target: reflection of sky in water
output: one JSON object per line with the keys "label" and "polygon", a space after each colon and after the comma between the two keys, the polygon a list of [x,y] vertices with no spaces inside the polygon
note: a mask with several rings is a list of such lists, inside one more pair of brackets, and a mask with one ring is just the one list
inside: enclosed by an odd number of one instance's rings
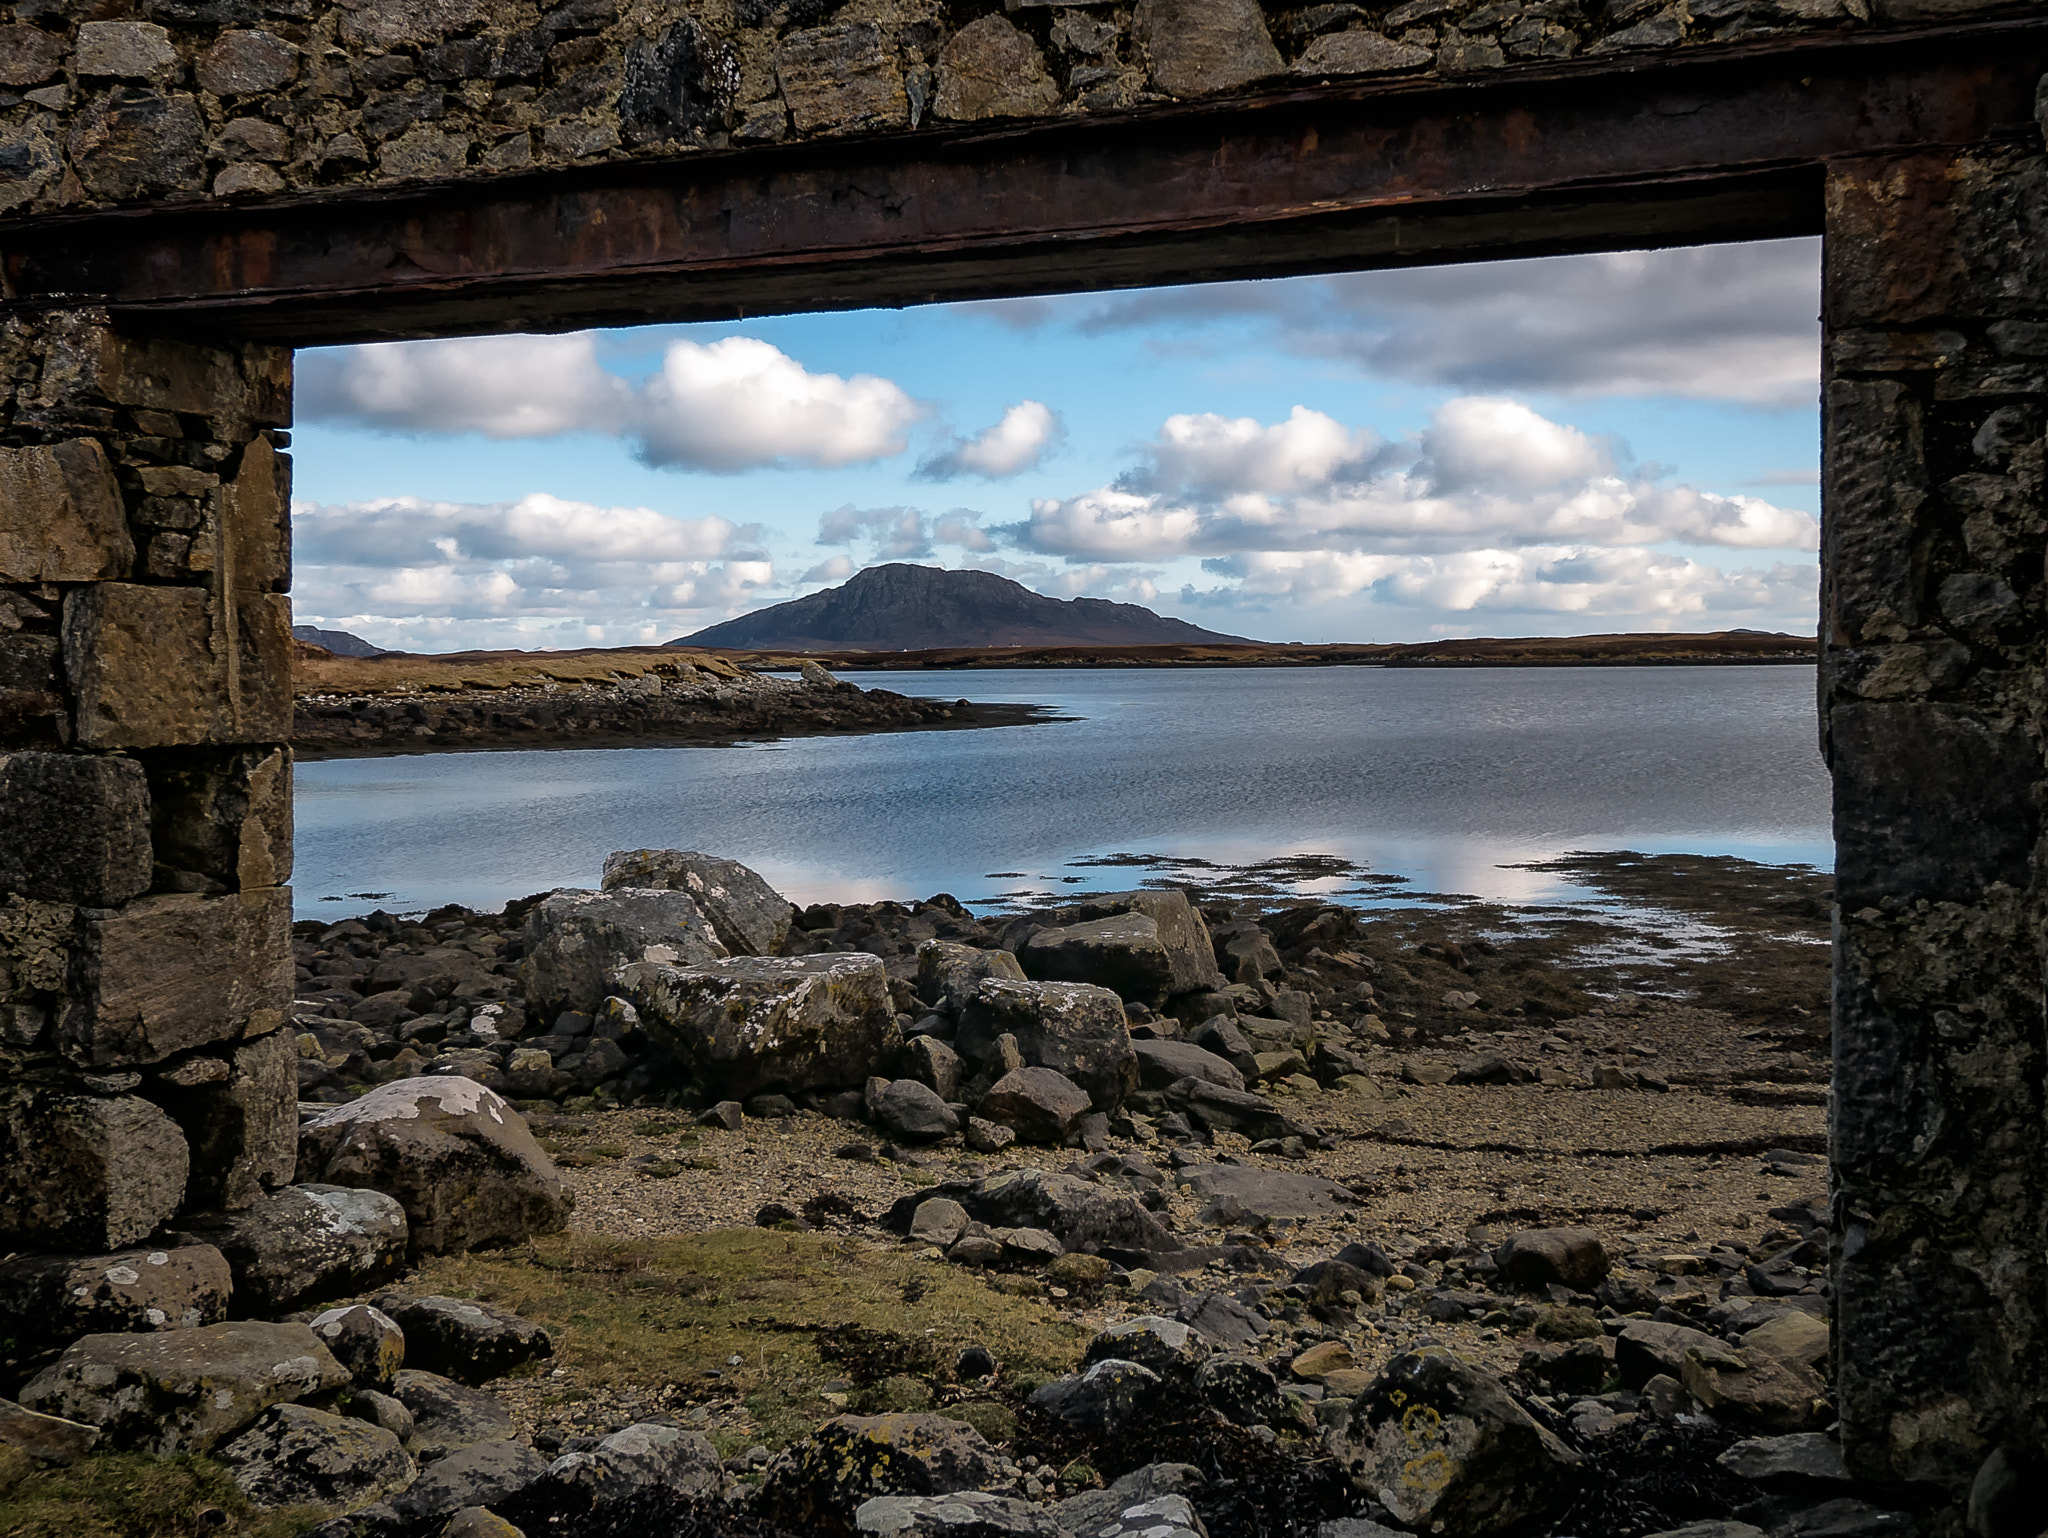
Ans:
{"label": "reflection of sky in water", "polygon": [[[1288,854],[1328,854],[1410,880],[1409,888],[1525,904],[1586,897],[1556,874],[1503,868],[1584,848],[1729,853],[1770,861],[1829,864],[1828,785],[1814,747],[1812,671],[1790,667],[1673,669],[1045,671],[854,675],[855,681],[907,693],[1048,703],[1080,719],[1025,728],[800,739],[754,747],[427,755],[300,765],[297,900],[305,916],[461,902],[480,907],[557,885],[594,885],[609,850],[650,845],[701,849],[745,860],[797,901],[916,898],[944,890],[971,902],[1023,890],[1075,893],[1135,886],[1147,871],[1067,862],[1116,854],[1195,857],[1237,867]],[[1360,891],[1355,878],[1312,875],[1302,892]]]}

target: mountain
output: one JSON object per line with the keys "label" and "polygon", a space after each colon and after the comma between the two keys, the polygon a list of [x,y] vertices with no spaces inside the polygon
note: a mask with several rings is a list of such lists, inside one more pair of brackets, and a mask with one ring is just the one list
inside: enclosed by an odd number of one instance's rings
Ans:
{"label": "mountain", "polygon": [[348,632],[321,629],[310,625],[294,625],[291,630],[295,639],[320,647],[337,656],[355,658],[366,658],[388,655],[384,650]]}
{"label": "mountain", "polygon": [[1085,598],[1064,601],[1046,597],[993,573],[893,563],[862,570],[842,585],[733,619],[667,643],[672,646],[793,651],[888,650],[1045,645],[1138,645],[1182,643],[1245,643],[1244,638],[1211,632],[1135,605]]}

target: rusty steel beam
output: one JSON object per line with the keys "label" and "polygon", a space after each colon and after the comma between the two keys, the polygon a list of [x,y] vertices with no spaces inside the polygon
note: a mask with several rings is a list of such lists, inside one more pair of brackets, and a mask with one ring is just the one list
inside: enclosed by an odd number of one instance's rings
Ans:
{"label": "rusty steel beam", "polygon": [[0,221],[0,308],[106,303],[129,324],[303,344],[755,315],[1818,233],[1822,169],[1833,160],[2034,134],[2034,84],[2048,69],[2048,17],[1916,31],[1788,40],[1517,67],[1462,81],[1359,84],[1002,128],[971,126],[384,190]]}

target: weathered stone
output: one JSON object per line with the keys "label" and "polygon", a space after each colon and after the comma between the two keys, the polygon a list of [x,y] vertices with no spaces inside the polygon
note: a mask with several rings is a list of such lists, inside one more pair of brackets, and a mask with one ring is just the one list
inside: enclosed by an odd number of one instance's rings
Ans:
{"label": "weathered stone", "polygon": [[106,908],[122,903],[146,890],[151,881],[150,798],[143,766],[128,758],[30,752],[0,755],[0,820],[9,832],[0,849],[0,888],[34,899]]}
{"label": "weathered stone", "polygon": [[943,1103],[957,1100],[966,1076],[966,1065],[950,1045],[930,1035],[915,1035],[906,1041],[900,1060],[901,1073],[932,1090]]}
{"label": "weathered stone", "polygon": [[1135,1039],[1132,1044],[1138,1061],[1140,1088],[1161,1092],[1182,1078],[1192,1077],[1235,1091],[1245,1090],[1245,1076],[1228,1060],[1189,1042],[1181,1041]]}
{"label": "weathered stone", "polygon": [[[954,1047],[967,1062],[981,1072],[997,1065],[1001,1038],[1011,1037],[1026,1069],[1051,1070],[1081,1088],[1095,1109],[1113,1113],[1138,1083],[1138,1068],[1121,999],[1109,990],[1084,984],[1045,982],[1018,983],[991,979],[980,984],[962,1011]],[[994,1122],[1007,1120],[984,1109],[980,1113]]]}
{"label": "weathered stone", "polygon": [[155,864],[169,871],[179,871],[241,890],[280,885],[289,880],[292,867],[293,817],[291,756],[287,748],[198,750],[172,755],[153,755],[150,770]]}
{"label": "weathered stone", "polygon": [[400,1273],[406,1261],[408,1232],[405,1211],[396,1199],[375,1190],[309,1184],[289,1187],[231,1214],[209,1215],[193,1222],[192,1233],[219,1247],[234,1274],[238,1309],[245,1312],[274,1314],[366,1290]]}
{"label": "weathered stone", "polygon": [[1133,19],[1134,31],[1151,56],[1153,80],[1160,90],[1174,96],[1193,97],[1231,91],[1280,72],[1286,67],[1272,42],[1263,15],[1254,0],[1139,0]]}
{"label": "weathered stone", "polygon": [[1022,982],[1026,979],[1014,953],[997,949],[982,949],[948,941],[928,940],[918,945],[916,987],[918,997],[933,1008],[955,1015],[970,1000],[983,981],[991,978]]}
{"label": "weathered stone", "polygon": [[[1100,1490],[1088,1490],[1053,1504],[1049,1511],[1064,1531],[1080,1538],[1098,1538],[1105,1528],[1118,1535],[1133,1530],[1124,1525],[1126,1517],[1135,1510],[1173,1496],[1184,1500],[1188,1493],[1201,1491],[1209,1482],[1201,1469],[1191,1464],[1153,1463],[1134,1468]],[[1141,1532],[1157,1522],[1138,1522],[1135,1530]],[[1170,1529],[1158,1538],[1181,1538]]]}
{"label": "weathered stone", "polygon": [[[67,1465],[91,1453],[101,1437],[97,1427],[29,1410],[9,1400],[0,1399],[0,1447],[13,1449],[43,1463]],[[0,1481],[0,1490],[4,1490],[4,1481]]]}
{"label": "weathered stone", "polygon": [[882,960],[864,954],[828,954],[801,958],[734,958],[686,968],[649,963],[626,967],[618,976],[619,987],[638,1009],[647,1032],[718,1092],[741,1098],[773,1089],[788,1093],[858,1084],[902,1045]]}
{"label": "weathered stone", "polygon": [[1194,1381],[1197,1392],[1214,1409],[1236,1425],[1273,1424],[1282,1411],[1278,1380],[1271,1368],[1253,1356],[1231,1355],[1212,1357],[1197,1370]]}
{"label": "weathered stone", "polygon": [[933,112],[939,118],[968,121],[990,118],[1040,116],[1054,111],[1059,103],[1059,92],[1035,43],[1002,15],[982,15],[955,34],[939,53]]}
{"label": "weathered stone", "polygon": [[465,1299],[388,1293],[378,1296],[377,1305],[403,1329],[406,1355],[414,1368],[474,1386],[504,1375],[523,1363],[552,1355],[553,1346],[546,1329],[490,1304]]}
{"label": "weathered stone", "polygon": [[1026,1168],[975,1182],[949,1183],[935,1191],[919,1192],[898,1201],[884,1221],[895,1232],[906,1232],[919,1205],[940,1196],[959,1202],[972,1218],[993,1228],[1037,1228],[1053,1233],[1067,1249],[1094,1248],[1165,1252],[1180,1248],[1169,1231],[1133,1195],[1061,1173]]}
{"label": "weathered stone", "polygon": [[197,189],[204,167],[205,124],[194,98],[184,94],[163,94],[151,89],[125,88],[90,96],[74,121],[66,144],[72,168],[88,191],[101,199],[118,202]]}
{"label": "weathered stone", "polygon": [[289,936],[290,900],[287,889],[265,888],[217,897],[172,893],[141,898],[121,909],[88,912],[81,927],[70,978],[71,1001],[58,1023],[57,1046],[72,1063],[89,1068],[146,1066],[195,1047],[261,1035],[278,1029],[291,1002],[293,973]]}
{"label": "weathered stone", "polygon": [[135,1096],[103,1097],[37,1091],[22,1096],[0,1110],[0,1235],[11,1243],[92,1251],[112,1249],[147,1237],[178,1209],[185,1192],[189,1155],[182,1131],[154,1105]]}
{"label": "weathered stone", "polygon": [[500,1505],[538,1483],[547,1475],[547,1460],[527,1445],[508,1439],[496,1439],[467,1445],[430,1464],[411,1485],[384,1502],[366,1509],[366,1515],[393,1514],[392,1526],[431,1531],[425,1524],[468,1507]]}
{"label": "weathered stone", "polygon": [[1143,1315],[1105,1329],[1093,1338],[1084,1355],[1084,1364],[1111,1359],[1137,1363],[1164,1378],[1191,1379],[1210,1355],[1209,1344],[1185,1322],[1156,1315]]}
{"label": "weathered stone", "polygon": [[526,958],[521,971],[528,1003],[546,1018],[565,1009],[592,1012],[615,990],[613,980],[620,969],[636,963],[678,964],[688,967],[723,958],[727,951],[690,894],[660,889],[615,888],[604,892],[559,890],[530,912],[525,927]]}
{"label": "weathered stone", "polygon": [[910,106],[901,68],[892,51],[884,46],[881,28],[872,22],[847,22],[787,33],[776,46],[774,62],[777,79],[797,130],[804,134],[859,132],[910,126]]}
{"label": "weathered stone", "polygon": [[1741,1338],[1740,1345],[1744,1351],[1758,1351],[1817,1370],[1824,1366],[1830,1350],[1830,1331],[1824,1320],[1802,1312],[1793,1311],[1782,1314],[1775,1319],[1748,1331]]}
{"label": "weathered stone", "polygon": [[1734,1444],[1717,1458],[1718,1465],[1740,1478],[1797,1493],[1815,1489],[1846,1486],[1851,1482],[1837,1441],[1818,1431],[1749,1439]]}
{"label": "weathered stone", "polygon": [[398,1324],[382,1311],[370,1305],[360,1304],[325,1311],[311,1320],[309,1326],[348,1371],[358,1389],[388,1389],[405,1362],[406,1336]]}
{"label": "weathered stone", "polygon": [[1165,999],[1172,974],[1171,961],[1153,920],[1141,913],[1123,913],[1034,933],[1018,953],[1027,976],[1035,980],[1090,984],[1111,990],[1124,999],[1156,1005]]}
{"label": "weathered stone", "polygon": [[637,1422],[605,1437],[591,1451],[566,1453],[548,1466],[547,1477],[551,1484],[580,1494],[595,1508],[654,1491],[701,1499],[716,1499],[726,1492],[727,1479],[715,1448],[703,1434],[661,1424]]}
{"label": "weathered stone", "polygon": [[0,27],[0,86],[20,87],[40,84],[57,73],[64,57],[64,43],[60,37],[31,25],[15,24]]}
{"label": "weathered stone", "polygon": [[79,75],[139,80],[161,80],[169,77],[177,67],[178,55],[165,28],[147,22],[95,21],[82,24],[77,35],[75,61]]}
{"label": "weathered stone", "polygon": [[1825,1403],[1825,1385],[1811,1368],[1759,1351],[1738,1350],[1717,1342],[1687,1349],[1680,1376],[1685,1388],[1720,1421],[1735,1428],[1764,1433],[1786,1433],[1817,1429],[1830,1418]]}
{"label": "weathered stone", "polygon": [[257,1507],[311,1506],[346,1515],[408,1486],[418,1474],[413,1461],[390,1431],[357,1419],[348,1419],[295,1404],[279,1404],[265,1411],[252,1425],[217,1450],[217,1458],[231,1469],[237,1486]]}
{"label": "weathered stone", "polygon": [[1361,30],[1328,33],[1313,39],[1294,66],[1295,74],[1316,77],[1327,77],[1405,72],[1429,68],[1435,56],[1427,49],[1393,41],[1380,33]]}
{"label": "weathered stone", "polygon": [[1514,1286],[1536,1290],[1555,1283],[1577,1291],[1590,1292],[1610,1271],[1610,1260],[1596,1232],[1585,1228],[1525,1230],[1512,1235],[1497,1248],[1494,1259],[1504,1279]]}
{"label": "weathered stone", "polygon": [[515,1427],[510,1413],[496,1396],[486,1391],[464,1385],[434,1373],[406,1367],[396,1375],[391,1393],[414,1420],[414,1433],[408,1444],[423,1461],[436,1462],[463,1448],[512,1438]]}
{"label": "weathered stone", "polygon": [[216,594],[194,587],[146,587],[122,583],[99,583],[73,590],[65,599],[63,639],[65,667],[76,702],[76,728],[80,745],[97,748],[155,747],[184,744],[278,742],[291,735],[289,603],[282,595],[267,593]]}
{"label": "weathered stone", "polygon": [[1440,1522],[1445,1530],[1482,1538],[1556,1511],[1568,1502],[1576,1486],[1580,1458],[1521,1409],[1494,1379],[1444,1352],[1433,1350],[1396,1356],[1351,1407],[1344,1425],[1332,1429],[1330,1446],[1360,1489],[1373,1494],[1401,1523],[1425,1532]]}
{"label": "weathered stone", "polygon": [[289,82],[294,73],[295,59],[291,46],[270,33],[258,30],[224,32],[198,59],[194,68],[200,87],[224,98],[274,91]]}
{"label": "weathered stone", "polygon": [[78,1340],[22,1390],[21,1401],[28,1408],[100,1427],[109,1448],[159,1453],[208,1452],[252,1423],[268,1407],[346,1386],[349,1376],[306,1326],[251,1321],[143,1334],[97,1334]]}
{"label": "weathered stone", "polygon": [[0,448],[0,580],[19,583],[118,580],[131,575],[136,555],[119,486],[104,448],[94,439],[72,439],[53,445]]}
{"label": "weathered stone", "polygon": [[728,954],[764,956],[779,952],[797,911],[760,876],[740,862],[690,851],[644,849],[613,852],[605,862],[601,887],[608,892],[621,887],[681,891],[691,898]]}
{"label": "weathered stone", "polygon": [[558,1171],[515,1110],[497,1094],[466,1078],[449,1076],[398,1080],[315,1118],[301,1130],[300,1174],[324,1183],[382,1191],[400,1200],[408,1219],[408,1250],[413,1257],[517,1242],[534,1234],[557,1231],[566,1225],[569,1201]]}
{"label": "weathered stone", "polygon": [[862,1503],[855,1513],[854,1532],[879,1538],[1069,1538],[1071,1530],[1028,1501],[973,1490],[938,1496],[877,1496]]}
{"label": "weathered stone", "polygon": [[459,33],[487,18],[486,0],[343,0],[342,37],[352,45],[386,48],[435,43]]}
{"label": "weathered stone", "polygon": [[968,1214],[959,1203],[945,1198],[933,1198],[919,1204],[911,1220],[909,1237],[916,1242],[946,1247],[958,1240],[969,1224]]}
{"label": "weathered stone", "polygon": [[0,1328],[20,1346],[31,1341],[56,1345],[88,1334],[199,1327],[225,1320],[233,1287],[229,1265],[219,1251],[209,1246],[185,1245],[93,1256],[21,1255],[0,1263]]}
{"label": "weathered stone", "polygon": [[1651,1378],[1662,1375],[1677,1379],[1689,1349],[1716,1345],[1714,1337],[1686,1326],[1635,1319],[1626,1324],[1616,1340],[1616,1367],[1625,1388],[1640,1391]]}
{"label": "weathered stone", "polygon": [[859,1506],[872,1497],[892,1495],[931,1496],[981,1488],[994,1482],[999,1472],[997,1454],[970,1425],[934,1414],[893,1414],[874,1417],[841,1416],[825,1422],[813,1435],[793,1444],[770,1465],[759,1501],[773,1521],[801,1530],[847,1531]]}
{"label": "weathered stone", "polygon": [[981,1102],[980,1113],[986,1119],[1011,1127],[1026,1141],[1059,1144],[1071,1136],[1091,1104],[1089,1096],[1066,1077],[1048,1068],[1029,1067],[1016,1070],[998,1080]]}
{"label": "weathered stone", "polygon": [[[291,1039],[280,1030],[236,1047],[229,1058],[186,1059],[183,1076],[159,1075],[157,1096],[186,1132],[191,1155],[185,1206],[226,1211],[243,1208],[293,1181],[297,1160],[296,1050]],[[189,1070],[211,1069],[203,1075]]]}
{"label": "weathered stone", "polygon": [[1350,1191],[1323,1177],[1235,1164],[1190,1165],[1179,1173],[1181,1180],[1208,1201],[1200,1221],[1213,1226],[1236,1226],[1282,1218],[1323,1217],[1357,1208],[1358,1198]]}
{"label": "weathered stone", "polygon": [[910,1142],[930,1142],[956,1133],[960,1127],[959,1119],[934,1090],[913,1078],[893,1080],[870,1100],[870,1113],[878,1125],[895,1137]]}
{"label": "weathered stone", "polygon": [[1156,1398],[1162,1382],[1160,1375],[1135,1362],[1101,1357],[1077,1375],[1057,1379],[1032,1392],[1029,1403],[1074,1430],[1093,1435],[1116,1435],[1137,1420],[1148,1403]]}
{"label": "weathered stone", "polygon": [[1169,1103],[1211,1130],[1241,1133],[1254,1141],[1299,1136],[1310,1130],[1284,1113],[1272,1100],[1249,1091],[1235,1091],[1192,1077],[1175,1082],[1166,1092]]}

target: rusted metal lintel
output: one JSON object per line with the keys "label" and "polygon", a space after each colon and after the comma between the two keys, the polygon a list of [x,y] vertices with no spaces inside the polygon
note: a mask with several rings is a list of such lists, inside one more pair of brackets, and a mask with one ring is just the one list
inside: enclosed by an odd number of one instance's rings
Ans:
{"label": "rusted metal lintel", "polygon": [[1501,70],[1469,81],[1340,87],[1003,129],[966,128],[768,148],[421,188],[0,222],[0,262],[10,307],[98,301],[138,324],[308,343],[845,308],[1818,232],[1820,168],[1830,160],[2033,133],[2033,85],[2048,69],[2048,17],[1905,33],[1785,41]]}

